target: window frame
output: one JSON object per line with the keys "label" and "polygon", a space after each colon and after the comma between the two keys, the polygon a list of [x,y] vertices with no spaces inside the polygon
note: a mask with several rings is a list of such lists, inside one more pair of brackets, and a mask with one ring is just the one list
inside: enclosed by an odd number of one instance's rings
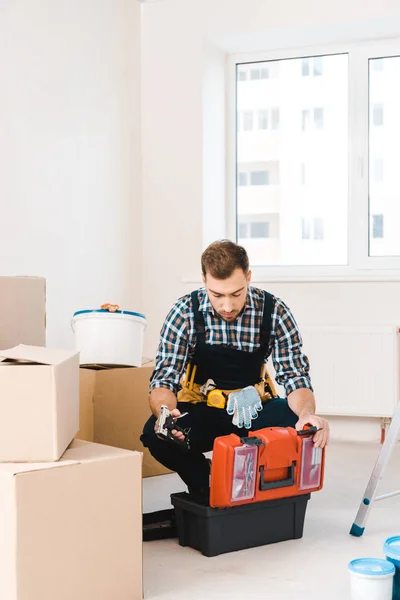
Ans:
{"label": "window frame", "polygon": [[348,54],[348,79],[349,83],[348,112],[349,131],[348,158],[349,181],[348,186],[348,261],[346,265],[318,265],[292,266],[288,265],[252,266],[253,278],[257,282],[276,280],[309,280],[313,281],[328,280],[392,280],[396,281],[400,279],[400,256],[369,256],[369,237],[370,233],[369,208],[369,59],[386,58],[400,55],[400,36],[382,41],[374,41],[354,43],[318,45],[273,51],[246,53],[237,53],[228,55],[226,63],[227,73],[226,113],[227,119],[227,166],[226,195],[227,235],[230,239],[237,240],[236,227],[237,205],[236,180],[236,68],[238,64],[341,54]]}

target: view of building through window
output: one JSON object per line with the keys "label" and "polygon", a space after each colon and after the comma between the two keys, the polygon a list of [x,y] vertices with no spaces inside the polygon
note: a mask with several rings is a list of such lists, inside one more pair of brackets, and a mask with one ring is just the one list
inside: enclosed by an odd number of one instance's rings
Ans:
{"label": "view of building through window", "polygon": [[[338,54],[237,65],[237,241],[245,246],[249,254],[252,265],[342,265],[347,263],[348,161],[348,54]],[[378,101],[373,108],[375,122],[385,122],[382,105]],[[385,171],[385,167],[377,161],[383,157],[377,155],[374,168],[377,180]],[[379,231],[380,222],[376,220],[373,231]]]}
{"label": "view of building through window", "polygon": [[399,169],[398,146],[400,134],[400,57],[369,59],[369,89],[370,107],[369,130],[369,213],[370,217],[369,246],[369,256],[400,256],[400,237],[399,233],[400,211],[400,182],[398,174]]}

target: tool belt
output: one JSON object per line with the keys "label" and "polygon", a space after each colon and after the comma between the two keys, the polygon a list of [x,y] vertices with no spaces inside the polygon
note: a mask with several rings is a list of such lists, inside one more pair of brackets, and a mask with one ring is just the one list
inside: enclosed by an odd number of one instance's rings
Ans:
{"label": "tool belt", "polygon": [[[201,385],[194,382],[196,371],[196,366],[189,363],[182,383],[182,388],[177,395],[178,402],[189,402],[194,403],[205,402],[208,406],[216,408],[225,409],[227,400],[230,393],[241,390],[237,389],[224,390],[211,387],[209,391],[205,392],[207,382]],[[263,365],[260,380],[253,385],[259,394],[262,402],[266,402],[272,398],[277,396],[273,380],[268,373],[265,365]]]}

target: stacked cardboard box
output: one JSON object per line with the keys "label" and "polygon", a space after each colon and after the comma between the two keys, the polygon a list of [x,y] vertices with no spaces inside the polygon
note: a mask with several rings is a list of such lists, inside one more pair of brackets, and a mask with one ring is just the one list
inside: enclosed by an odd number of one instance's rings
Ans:
{"label": "stacked cardboard box", "polygon": [[102,369],[98,370],[80,367],[80,429],[77,437],[86,440],[143,453],[143,477],[148,477],[165,474],[170,472],[153,458],[147,449],[143,447],[140,437],[144,424],[151,415],[148,399],[149,380],[153,370],[153,366]]}
{"label": "stacked cardboard box", "polygon": [[79,356],[74,352],[41,347],[45,340],[45,309],[44,280],[32,278],[0,278],[0,462],[0,600],[67,600],[108,599],[142,600],[141,453],[124,450],[73,439],[79,427]]}

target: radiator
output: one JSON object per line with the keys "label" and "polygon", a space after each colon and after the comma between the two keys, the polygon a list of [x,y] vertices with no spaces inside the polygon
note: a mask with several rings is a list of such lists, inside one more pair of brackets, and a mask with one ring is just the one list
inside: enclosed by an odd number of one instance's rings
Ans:
{"label": "radiator", "polygon": [[303,326],[301,330],[304,343],[303,348],[309,358],[311,367],[310,372],[317,402],[318,413],[325,415],[359,416],[370,417],[392,417],[399,399],[399,380],[400,366],[399,339],[398,328],[391,326],[343,326],[339,327],[335,326]]}

